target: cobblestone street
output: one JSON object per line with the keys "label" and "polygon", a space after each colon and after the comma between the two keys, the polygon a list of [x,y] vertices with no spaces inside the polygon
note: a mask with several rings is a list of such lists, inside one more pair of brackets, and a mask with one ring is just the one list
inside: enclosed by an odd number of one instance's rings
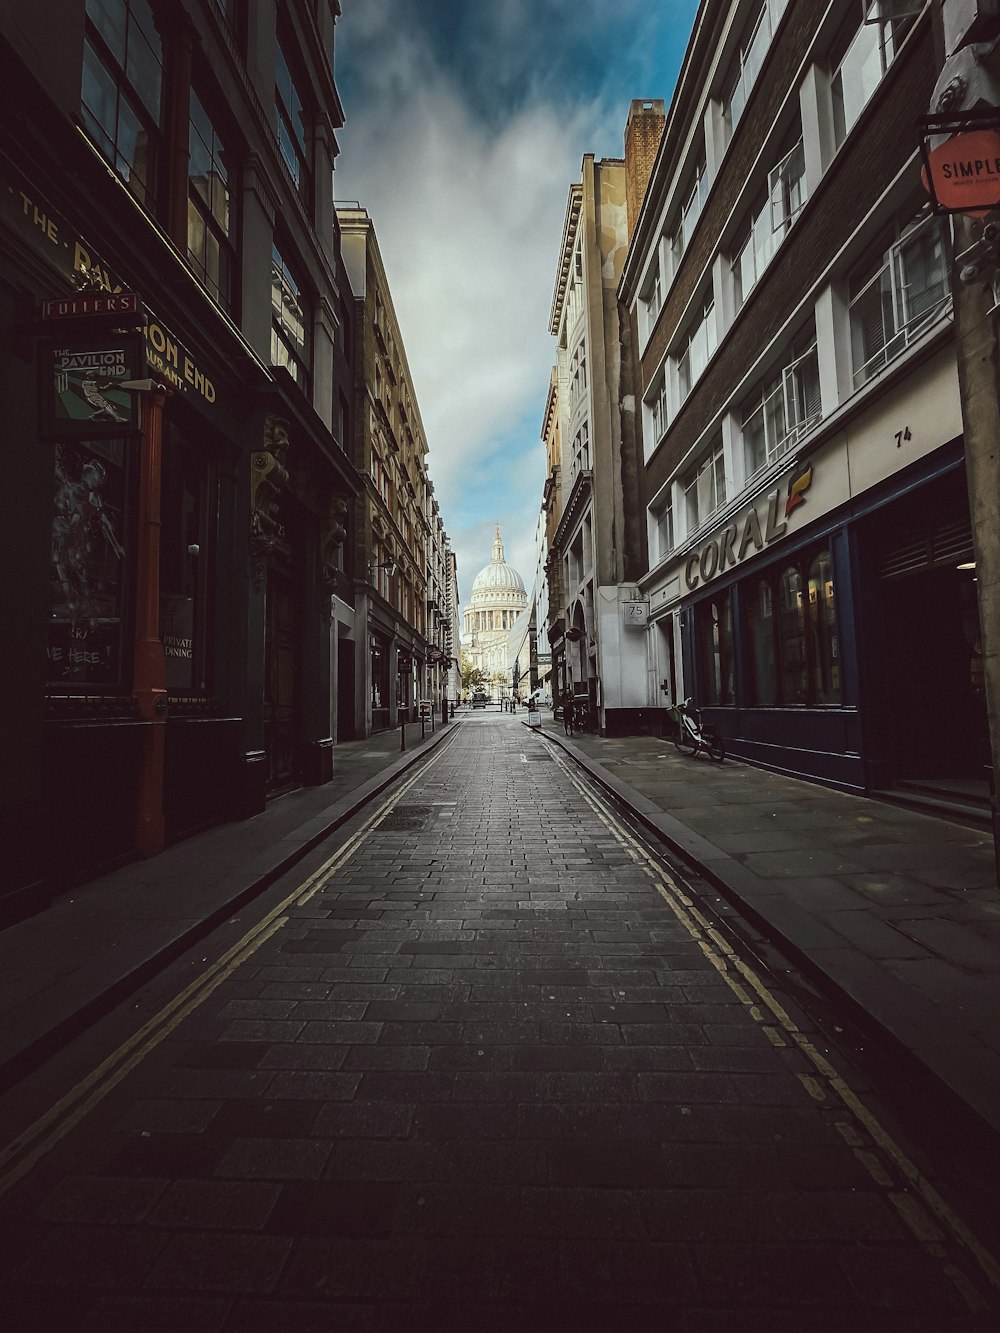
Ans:
{"label": "cobblestone street", "polygon": [[726,942],[678,884],[587,790],[557,751],[510,716],[473,715],[390,798],[382,819],[357,826],[340,852],[293,874],[264,922],[193,983],[186,972],[169,1006],[37,1133],[37,1163],[2,1177],[6,1308],[12,1333],[74,1329],[215,1331],[588,1328],[787,1330],[924,1333],[995,1327],[996,1309],[973,1241],[870,1113],[864,1081],[829,1062],[806,1022]]}

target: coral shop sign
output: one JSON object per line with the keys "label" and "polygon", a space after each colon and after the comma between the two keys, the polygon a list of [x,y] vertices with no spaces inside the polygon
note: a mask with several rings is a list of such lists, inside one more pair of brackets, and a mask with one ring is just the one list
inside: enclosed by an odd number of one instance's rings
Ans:
{"label": "coral shop sign", "polygon": [[791,476],[784,497],[779,488],[771,492],[765,499],[750,507],[742,517],[721,531],[687,559],[684,571],[685,584],[689,591],[742,562],[750,553],[762,550],[785,533],[789,516],[805,502],[805,494],[812,482],[812,466]]}

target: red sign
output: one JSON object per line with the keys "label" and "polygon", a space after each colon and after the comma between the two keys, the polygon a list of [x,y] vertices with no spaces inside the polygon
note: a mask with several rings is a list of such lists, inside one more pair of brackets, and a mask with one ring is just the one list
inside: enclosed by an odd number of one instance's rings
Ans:
{"label": "red sign", "polygon": [[1000,207],[1000,130],[984,129],[957,134],[929,152],[922,176],[923,185],[932,193],[940,207],[950,212],[959,212],[978,217]]}
{"label": "red sign", "polygon": [[139,310],[139,298],[136,292],[120,292],[116,293],[99,293],[44,300],[42,304],[42,318],[47,320],[81,318],[128,314],[136,314]]}

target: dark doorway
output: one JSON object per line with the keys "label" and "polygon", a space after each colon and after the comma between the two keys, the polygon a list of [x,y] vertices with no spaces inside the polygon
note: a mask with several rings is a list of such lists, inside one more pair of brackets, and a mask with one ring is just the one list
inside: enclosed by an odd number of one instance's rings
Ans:
{"label": "dark doorway", "polygon": [[987,733],[974,570],[940,567],[920,571],[882,585],[886,657],[886,696],[896,779],[985,779]]}
{"label": "dark doorway", "polygon": [[354,640],[342,636],[338,638],[337,649],[337,743],[354,740],[356,735],[355,727],[356,705],[355,693],[356,687],[356,645]]}

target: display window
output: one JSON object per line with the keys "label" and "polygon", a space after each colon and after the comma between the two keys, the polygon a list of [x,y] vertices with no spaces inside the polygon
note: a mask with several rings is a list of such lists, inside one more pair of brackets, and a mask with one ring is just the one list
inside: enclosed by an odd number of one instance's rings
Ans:
{"label": "display window", "polygon": [[710,705],[731,705],[734,701],[733,645],[731,595],[726,591],[709,600],[698,605],[695,612],[701,674],[701,694],[699,702]]}
{"label": "display window", "polygon": [[740,588],[745,608],[751,673],[751,703],[758,706],[839,706],[841,702],[841,677],[832,562],[828,547],[812,550]]}
{"label": "display window", "polygon": [[56,444],[54,466],[54,502],[50,558],[50,608],[47,650],[47,677],[54,686],[126,688],[130,662],[125,654],[127,577],[127,466],[126,442],[120,438]]}

